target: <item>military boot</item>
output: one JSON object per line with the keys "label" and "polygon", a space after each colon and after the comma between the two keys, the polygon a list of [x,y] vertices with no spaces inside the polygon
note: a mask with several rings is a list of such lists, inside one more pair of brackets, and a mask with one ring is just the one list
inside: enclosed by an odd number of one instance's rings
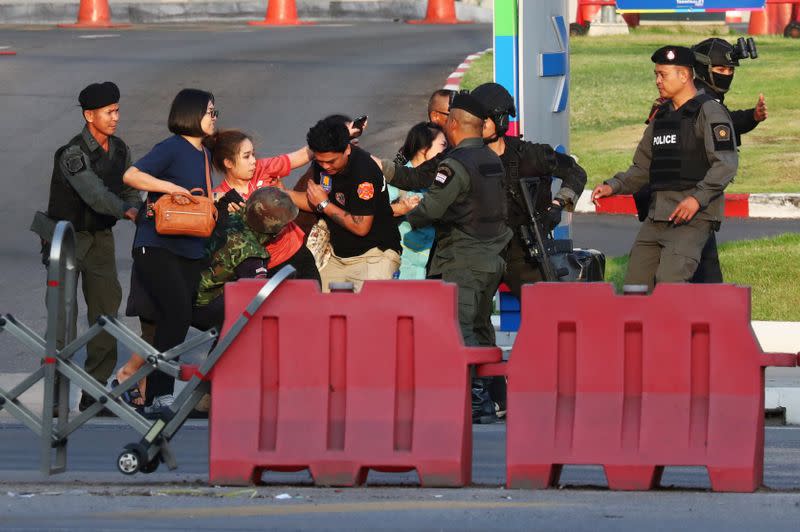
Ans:
{"label": "military boot", "polygon": [[474,378],[472,381],[471,395],[472,401],[472,420],[473,424],[491,424],[498,422],[494,403],[491,399],[489,392],[487,379],[479,378]]}

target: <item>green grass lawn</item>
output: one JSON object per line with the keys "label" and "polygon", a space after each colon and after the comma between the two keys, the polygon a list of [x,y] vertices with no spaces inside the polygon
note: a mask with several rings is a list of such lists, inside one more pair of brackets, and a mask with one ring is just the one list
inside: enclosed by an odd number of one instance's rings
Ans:
{"label": "green grass lawn", "polygon": [[[725,282],[751,287],[752,307],[752,320],[800,321],[800,286],[798,286],[798,264],[800,264],[800,234],[789,234],[755,240],[731,242],[719,245],[719,253]],[[606,265],[606,279],[611,282],[621,291],[624,275],[627,268],[628,256],[611,258]]]}
{"label": "green grass lawn", "polygon": [[[666,44],[691,45],[724,31],[724,27],[677,27],[642,28],[627,36],[581,37],[571,39],[571,83],[570,90],[571,150],[589,175],[588,188],[627,168],[644,127],[644,121],[657,94],[650,57],[654,50]],[[727,192],[800,192],[800,96],[800,40],[762,36],[757,38],[759,58],[742,60],[725,103],[733,110],[754,107],[760,91],[765,94],[770,116],[752,132],[744,136],[738,175]],[[463,79],[463,88],[471,88],[492,78],[493,55],[487,54],[475,62]],[[731,42],[736,36],[723,35]]]}

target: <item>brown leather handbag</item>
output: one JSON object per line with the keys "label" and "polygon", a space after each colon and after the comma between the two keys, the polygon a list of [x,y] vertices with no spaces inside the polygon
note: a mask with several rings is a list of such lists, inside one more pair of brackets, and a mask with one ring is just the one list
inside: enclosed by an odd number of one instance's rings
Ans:
{"label": "brown leather handbag", "polygon": [[[208,195],[203,195],[204,191],[200,188],[193,188],[188,195],[184,193],[164,194],[157,200],[153,206],[156,230],[159,235],[176,235],[202,237],[207,238],[212,234],[218,217],[218,213],[211,195],[211,186],[209,162],[204,148],[206,182]],[[185,204],[179,204],[174,199],[180,195],[190,201]],[[201,195],[194,195],[198,191]]]}

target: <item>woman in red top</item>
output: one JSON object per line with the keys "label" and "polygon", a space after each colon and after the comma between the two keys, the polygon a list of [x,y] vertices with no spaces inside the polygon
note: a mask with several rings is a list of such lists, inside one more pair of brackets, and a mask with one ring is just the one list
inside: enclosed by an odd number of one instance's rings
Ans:
{"label": "woman in red top", "polygon": [[[206,146],[211,149],[213,166],[224,175],[224,180],[220,185],[212,190],[223,219],[227,212],[239,209],[243,201],[247,199],[252,192],[263,187],[272,186],[284,189],[281,178],[288,176],[291,170],[310,163],[311,151],[306,146],[291,153],[272,157],[256,159],[252,138],[238,130],[227,130],[218,132],[206,141]],[[267,275],[271,276],[278,269],[285,264],[290,264],[297,270],[296,278],[305,279],[316,279],[319,283],[319,274],[312,254],[304,245],[305,233],[292,221],[284,229],[281,233],[266,246],[270,256]]]}

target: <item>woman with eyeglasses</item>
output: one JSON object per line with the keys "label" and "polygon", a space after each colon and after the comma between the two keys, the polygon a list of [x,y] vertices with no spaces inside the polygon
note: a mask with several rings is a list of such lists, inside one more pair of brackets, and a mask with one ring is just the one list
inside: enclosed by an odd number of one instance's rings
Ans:
{"label": "woman with eyeglasses", "polygon": [[[183,342],[190,326],[194,299],[204,261],[205,238],[189,236],[164,236],[156,231],[152,210],[148,208],[140,211],[133,246],[133,257],[135,273],[157,312],[153,346],[162,353]],[[176,96],[172,103],[168,119],[168,128],[174,135],[153,146],[149,152],[126,171],[122,179],[127,185],[147,193],[148,207],[156,202],[162,194],[187,193],[194,188],[206,189],[206,173],[210,163],[210,155],[203,145],[203,139],[215,132],[218,112],[215,108],[214,96],[209,92],[196,89],[183,89]],[[154,372],[147,378],[145,415],[156,416],[165,411],[173,402],[174,378],[160,372]]]}

